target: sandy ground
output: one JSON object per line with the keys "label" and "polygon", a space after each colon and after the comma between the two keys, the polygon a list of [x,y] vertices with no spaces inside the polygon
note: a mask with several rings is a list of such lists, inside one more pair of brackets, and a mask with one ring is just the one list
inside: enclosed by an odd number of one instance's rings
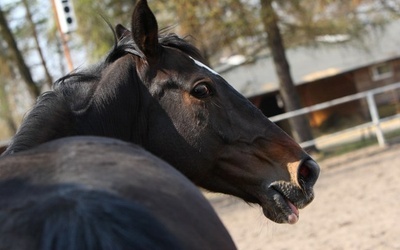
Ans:
{"label": "sandy ground", "polygon": [[319,162],[321,169],[320,178],[315,187],[316,198],[309,206],[300,211],[300,221],[294,225],[284,225],[273,223],[264,217],[259,207],[255,206],[251,207],[238,199],[221,195],[211,196],[210,199],[217,212],[230,232],[239,250],[274,249],[363,249],[400,249],[400,196],[400,144],[396,144],[383,149],[375,146]]}

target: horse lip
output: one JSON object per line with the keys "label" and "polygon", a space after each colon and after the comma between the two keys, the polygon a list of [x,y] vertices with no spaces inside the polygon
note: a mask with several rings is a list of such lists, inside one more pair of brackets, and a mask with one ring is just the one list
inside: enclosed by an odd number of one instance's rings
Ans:
{"label": "horse lip", "polygon": [[[290,224],[294,224],[298,221],[299,215],[299,210],[298,212],[299,207],[297,204],[286,195],[284,193],[277,189],[273,186],[271,186],[271,191],[273,191],[272,195],[275,203],[276,208],[282,212],[284,216],[284,218],[281,217],[283,216],[278,216],[282,221]],[[295,216],[296,220],[293,220],[293,216]]]}
{"label": "horse lip", "polygon": [[[290,184],[284,184],[280,182],[275,182],[271,184],[266,188],[266,197],[261,198],[259,203],[263,209],[263,212],[266,217],[278,223],[285,223],[294,224],[298,221],[299,217],[299,209],[303,208],[313,200],[313,192],[307,195],[304,194],[301,190]],[[288,185],[293,189],[291,193],[283,188],[281,187],[284,185]]]}
{"label": "horse lip", "polygon": [[307,189],[303,189],[293,184],[287,182],[281,181],[277,181],[279,182],[274,182],[269,185],[267,189],[272,189],[277,192],[279,193],[288,200],[292,202],[295,206],[301,209],[305,207],[310,203],[311,203],[314,198],[314,191],[312,187],[308,187]]}
{"label": "horse lip", "polygon": [[291,200],[288,196],[289,195],[286,195],[280,190],[273,186],[270,186],[270,187],[274,192],[274,196],[278,195],[280,196],[278,200],[278,201],[284,203],[281,201],[285,201],[283,202],[288,203],[287,201],[288,201],[297,207],[298,207],[295,203],[295,202]]}

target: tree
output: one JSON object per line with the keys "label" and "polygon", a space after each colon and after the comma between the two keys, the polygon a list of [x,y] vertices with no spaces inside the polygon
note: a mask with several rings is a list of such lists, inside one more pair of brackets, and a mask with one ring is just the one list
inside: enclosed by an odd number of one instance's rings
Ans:
{"label": "tree", "polygon": [[12,116],[11,108],[10,108],[7,96],[6,86],[5,81],[4,79],[0,79],[0,117],[2,117],[5,121],[9,131],[14,134],[17,130],[17,126]]}
{"label": "tree", "polygon": [[4,39],[7,44],[7,46],[11,52],[14,60],[19,70],[20,75],[25,82],[28,88],[29,92],[34,100],[40,93],[40,89],[33,80],[32,76],[28,67],[18,47],[15,39],[13,34],[10,29],[4,13],[0,6],[0,31]]}
{"label": "tree", "polygon": [[[272,6],[272,0],[261,0],[261,15],[263,20],[265,31],[267,35],[268,44],[271,52],[277,76],[278,76],[280,87],[280,93],[284,103],[286,111],[293,111],[302,107],[299,96],[296,91],[293,80],[291,76],[289,63],[286,57],[285,49],[278,23],[278,18],[276,13]],[[300,142],[308,141],[313,139],[313,137],[308,119],[306,116],[297,116],[289,119],[289,122],[295,139]],[[308,149],[312,151],[317,151],[316,147],[314,146]]]}
{"label": "tree", "polygon": [[[302,108],[302,106],[291,76],[289,63],[286,57],[285,50],[288,47],[292,47],[302,45],[315,45],[318,37],[324,35],[331,35],[344,34],[350,38],[356,38],[358,45],[362,39],[365,29],[372,27],[381,27],[387,20],[386,15],[376,8],[376,1],[368,0],[353,0],[349,1],[331,0],[301,1],[303,0],[284,0],[280,1],[268,0],[260,0],[261,6],[261,16],[267,36],[268,44],[280,85],[280,93],[284,103],[286,111],[290,111]],[[313,138],[307,116],[298,116],[289,120],[295,140],[302,142],[314,139]],[[388,6],[398,10],[400,5],[394,5],[393,2],[386,0],[380,0],[384,8],[389,9]],[[359,6],[369,10],[361,12]],[[310,150],[317,150],[313,146]]]}
{"label": "tree", "polygon": [[[149,0],[149,4],[157,16],[159,27],[167,32],[175,32],[182,36],[187,36],[200,50],[204,58],[211,64],[217,62],[226,49],[243,52],[248,50],[254,46],[248,46],[254,42],[253,40],[244,42],[242,38],[252,38],[257,37],[256,32],[253,28],[258,26],[258,18],[252,14],[255,10],[255,6],[251,6],[239,0],[218,0],[220,1],[208,0],[204,1],[200,4],[195,0],[169,0],[154,1]],[[105,54],[112,47],[114,40],[111,32],[102,17],[113,25],[120,23],[124,25],[130,25],[130,17],[129,13],[133,10],[133,1],[123,0],[82,0],[74,2],[75,6],[75,12],[79,22],[78,33],[88,54],[93,60],[97,60]],[[236,41],[242,39],[240,43]]]}
{"label": "tree", "polygon": [[33,20],[32,15],[28,1],[29,0],[22,0],[22,2],[25,8],[26,12],[26,18],[29,24],[32,34],[31,34],[35,42],[36,49],[39,55],[40,61],[44,70],[46,80],[49,87],[51,87],[53,82],[52,76],[50,75],[45,58],[44,57],[39,41],[39,36],[36,29],[36,26]]}
{"label": "tree", "polygon": [[394,18],[399,18],[400,16],[400,2],[391,0],[380,0],[380,2],[384,9],[388,11],[389,13],[393,15]]}
{"label": "tree", "polygon": [[[236,51],[236,53],[241,53],[246,54],[257,46],[252,46],[254,41],[257,36],[258,18],[252,14],[256,8],[240,0],[221,0],[217,1],[211,0],[202,1],[200,5],[197,0],[175,0],[169,1],[153,2],[157,9],[168,10],[172,15],[165,15],[172,18],[163,22],[170,24],[176,24],[176,33],[185,36],[189,35],[193,36],[192,41],[200,50],[207,63],[211,65],[218,61],[225,51]],[[162,26],[163,20],[160,21]]]}
{"label": "tree", "polygon": [[0,64],[0,75],[2,76],[0,79],[0,118],[3,118],[10,133],[15,133],[17,130],[17,126],[13,118],[10,105],[9,104],[7,92],[6,87],[7,83],[12,76],[13,76],[13,72],[10,64],[8,60],[7,61],[7,56],[5,48],[3,47],[1,43],[0,44],[0,57],[4,63]]}
{"label": "tree", "polygon": [[82,0],[80,1],[74,1],[75,11],[78,21],[78,28],[77,33],[79,36],[90,60],[96,61],[103,57],[112,47],[114,42],[114,38],[112,32],[107,24],[107,22],[114,26],[119,23],[125,26],[130,24],[130,14],[136,1],[128,0]]}

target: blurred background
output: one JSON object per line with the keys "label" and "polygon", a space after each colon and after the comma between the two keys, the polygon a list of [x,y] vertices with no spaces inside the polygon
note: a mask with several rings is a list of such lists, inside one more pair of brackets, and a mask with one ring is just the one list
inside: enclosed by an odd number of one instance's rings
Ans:
{"label": "blurred background", "polygon": [[[400,3],[395,0],[280,0],[207,0],[203,1],[185,0],[154,1],[148,0],[157,17],[160,29],[165,33],[173,32],[188,39],[199,48],[206,62],[217,71],[275,122],[311,152],[324,155],[331,154],[345,143],[367,144],[376,143],[385,144],[384,138],[396,136],[399,125],[397,114],[400,110],[399,99],[399,90],[395,84],[400,82]],[[131,14],[135,1],[129,0],[1,0],[0,5],[0,145],[4,146],[17,129],[24,115],[29,109],[39,94],[50,89],[55,80],[73,70],[87,66],[104,58],[114,43],[113,33],[106,22],[114,26],[119,23],[129,28]],[[333,105],[330,101],[344,97],[348,99],[341,99]]]}

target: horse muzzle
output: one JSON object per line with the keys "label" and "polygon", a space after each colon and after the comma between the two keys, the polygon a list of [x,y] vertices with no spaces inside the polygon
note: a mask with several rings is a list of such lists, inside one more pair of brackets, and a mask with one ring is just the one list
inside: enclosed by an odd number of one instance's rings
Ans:
{"label": "horse muzzle", "polygon": [[299,210],[305,207],[313,201],[314,195],[313,187],[317,180],[320,172],[318,164],[313,159],[306,159],[300,163],[298,168],[295,182],[283,181],[276,181],[268,185],[264,186],[267,198],[260,203],[263,208],[264,215],[268,218],[278,223],[284,223],[295,224],[299,218]]}

